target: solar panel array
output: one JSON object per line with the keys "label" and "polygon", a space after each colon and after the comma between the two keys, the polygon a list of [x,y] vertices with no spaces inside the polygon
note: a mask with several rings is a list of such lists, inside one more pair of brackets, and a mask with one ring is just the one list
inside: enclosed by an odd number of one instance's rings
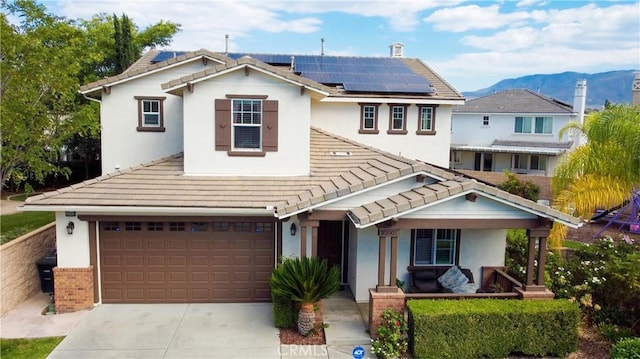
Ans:
{"label": "solar panel array", "polygon": [[179,56],[183,55],[187,52],[183,51],[161,51],[150,61],[154,63],[160,62]]}
{"label": "solar panel array", "polygon": [[[346,92],[361,93],[404,93],[431,94],[435,92],[430,82],[424,77],[413,72],[401,59],[395,58],[373,57],[344,57],[313,55],[294,55],[294,71],[301,76],[322,84],[332,86],[341,85]],[[293,55],[261,54],[229,53],[225,55],[233,59],[238,59],[244,56],[248,56],[271,65],[290,67]],[[152,61],[159,62],[185,53],[178,52],[162,51]]]}

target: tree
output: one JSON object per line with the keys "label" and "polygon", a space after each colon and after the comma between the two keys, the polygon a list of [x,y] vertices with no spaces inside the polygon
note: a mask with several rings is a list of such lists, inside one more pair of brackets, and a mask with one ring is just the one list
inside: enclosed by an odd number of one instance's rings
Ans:
{"label": "tree", "polygon": [[[556,195],[554,205],[564,212],[590,219],[597,208],[611,208],[630,198],[632,193],[640,184],[640,107],[624,104],[607,106],[603,111],[591,114],[582,126],[577,123],[571,123],[560,130],[560,137],[568,130],[578,130],[587,138],[587,143],[567,155],[565,159],[556,169],[552,182],[553,190]],[[556,232],[555,241],[563,234]]]}
{"label": "tree", "polygon": [[114,13],[113,17],[114,37],[116,54],[115,59],[115,73],[122,73],[128,68],[139,58],[140,54],[136,49],[133,42],[133,31],[134,33],[133,25],[127,16],[124,13],[120,19]]}
{"label": "tree", "polygon": [[507,180],[497,185],[497,187],[512,194],[514,194],[528,199],[534,201],[538,201],[539,187],[535,184],[529,180],[524,181],[519,179],[516,174],[509,171],[505,171],[506,177],[507,175]]}
{"label": "tree", "polygon": [[[33,0],[2,1],[1,8],[7,11],[0,14],[2,40],[0,44],[0,111],[2,151],[0,159],[1,186],[5,187],[8,182],[18,185],[29,180],[41,182],[50,174],[68,175],[69,169],[58,167],[53,162],[59,157],[59,151],[65,147],[88,151],[95,151],[100,132],[98,104],[87,101],[78,92],[79,85],[99,79],[116,73],[116,54],[113,18],[104,14],[94,15],[91,20],[70,20],[48,13],[45,6],[37,3]],[[117,22],[125,28],[125,36],[130,39],[127,63],[131,64],[138,59],[144,49],[169,44],[173,35],[180,30],[180,25],[163,21],[149,27],[139,33],[131,20],[123,14],[122,20]],[[22,20],[19,24],[10,24],[6,14],[16,15]],[[90,157],[94,154],[85,153]]]}
{"label": "tree", "polygon": [[328,297],[337,291],[340,285],[340,270],[335,266],[329,269],[327,260],[321,260],[318,258],[304,258],[285,259],[272,273],[270,280],[270,286],[272,291],[275,295],[284,297],[300,304],[300,308],[298,318],[298,330],[301,335],[307,335],[314,327],[315,317],[314,308],[314,304],[320,300]]}
{"label": "tree", "polygon": [[3,3],[3,7],[11,14],[20,16],[22,20],[19,26],[10,25],[4,13],[0,14],[2,38],[0,45],[1,62],[0,67],[1,78],[0,83],[0,115],[2,130],[1,182],[3,187],[9,179],[15,183],[24,182],[29,176],[41,182],[47,174],[54,173],[66,174],[65,170],[57,167],[49,161],[57,156],[57,151],[68,133],[75,129],[69,116],[76,110],[78,84],[77,75],[80,65],[78,59],[82,56],[81,45],[83,41],[82,32],[69,21],[47,13],[45,7],[28,0],[17,0],[11,3]]}

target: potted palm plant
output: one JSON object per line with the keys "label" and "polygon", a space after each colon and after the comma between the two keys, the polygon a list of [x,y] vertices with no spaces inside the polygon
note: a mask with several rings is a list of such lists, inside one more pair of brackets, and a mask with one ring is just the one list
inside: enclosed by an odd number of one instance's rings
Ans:
{"label": "potted palm plant", "polygon": [[299,334],[307,336],[314,328],[315,316],[314,305],[319,301],[328,297],[337,291],[340,285],[340,272],[337,266],[329,268],[326,260],[322,260],[318,258],[310,258],[304,257],[302,258],[284,259],[280,265],[273,271],[270,280],[270,285],[271,289],[274,294],[288,298],[300,305],[297,325]]}

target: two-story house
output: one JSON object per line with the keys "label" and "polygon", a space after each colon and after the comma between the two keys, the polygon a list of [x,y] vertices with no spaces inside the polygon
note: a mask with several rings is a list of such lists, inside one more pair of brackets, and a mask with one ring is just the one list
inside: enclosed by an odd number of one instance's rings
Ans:
{"label": "two-story house", "polygon": [[[548,232],[554,220],[575,227],[580,225],[580,220],[447,170],[452,106],[464,104],[464,98],[421,60],[401,57],[343,57],[312,55],[223,54],[204,50],[182,53],[150,51],[125,73],[82,86],[81,94],[101,104],[103,176],[76,185],[28,199],[23,210],[56,211],[58,267],[54,269],[56,308],[61,313],[104,303],[195,302],[246,302],[270,300],[269,275],[281,256],[318,256],[341,268],[342,281],[357,301],[374,300],[378,296],[403,295],[396,286],[396,279],[407,280],[409,266],[461,266],[471,270],[479,287],[487,273],[484,269],[504,266],[506,229],[526,227],[544,254]],[[531,252],[529,276],[521,295],[545,295],[542,276],[533,272],[535,253]]]}
{"label": "two-story house", "polygon": [[454,106],[451,127],[451,145],[450,168],[479,171],[500,172],[507,170],[514,173],[548,176],[552,176],[554,169],[560,158],[578,144],[580,138],[574,138],[570,132],[565,133],[560,138],[559,131],[571,121],[583,122],[586,94],[586,81],[582,80],[577,82],[573,106],[529,90],[523,89],[506,90],[475,99],[467,100],[465,104]]}

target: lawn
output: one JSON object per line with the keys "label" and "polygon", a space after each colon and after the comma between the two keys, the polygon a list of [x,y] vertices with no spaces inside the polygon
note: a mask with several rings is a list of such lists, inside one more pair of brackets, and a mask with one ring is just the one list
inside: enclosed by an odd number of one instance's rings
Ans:
{"label": "lawn", "polygon": [[0,216],[0,244],[4,244],[18,237],[52,222],[55,220],[55,212],[22,212],[13,214],[5,215]]}
{"label": "lawn", "polygon": [[65,337],[49,337],[47,338],[25,339],[0,339],[0,356],[3,359],[7,359],[22,358],[29,359],[46,358],[53,350]]}

